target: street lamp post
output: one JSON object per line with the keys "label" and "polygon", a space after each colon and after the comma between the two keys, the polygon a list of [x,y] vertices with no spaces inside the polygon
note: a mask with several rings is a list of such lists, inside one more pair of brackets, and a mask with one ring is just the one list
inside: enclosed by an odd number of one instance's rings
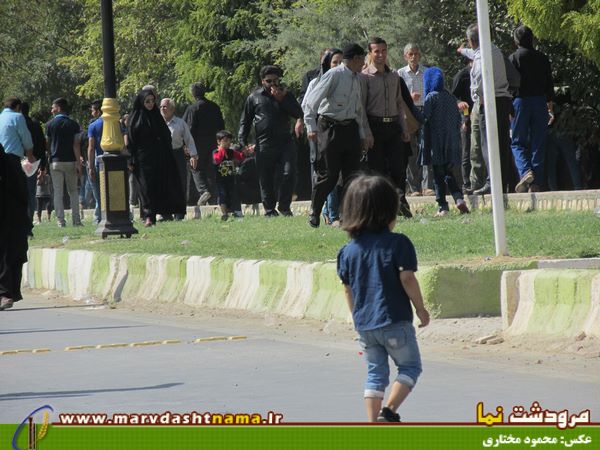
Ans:
{"label": "street lamp post", "polygon": [[119,121],[119,106],[116,96],[116,84],[112,0],[101,0],[102,35],[104,79],[104,97],[102,107],[103,130],[100,145],[105,154],[98,156],[100,166],[99,175],[101,199],[102,219],[95,233],[105,238],[109,235],[117,235],[128,237],[139,232],[133,227],[130,217],[128,197],[129,193],[127,158],[120,153],[124,146],[123,138]]}

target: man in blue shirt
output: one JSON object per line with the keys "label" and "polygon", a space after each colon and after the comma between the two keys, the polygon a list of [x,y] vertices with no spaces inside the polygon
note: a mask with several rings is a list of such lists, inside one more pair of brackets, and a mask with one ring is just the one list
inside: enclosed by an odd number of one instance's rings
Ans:
{"label": "man in blue shirt", "polygon": [[79,197],[77,185],[81,170],[81,157],[80,140],[76,138],[80,131],[79,124],[70,118],[67,113],[68,109],[68,104],[65,98],[59,98],[53,101],[51,112],[55,117],[47,123],[46,128],[50,157],[50,164],[54,194],[54,203],[59,227],[65,227],[63,195],[63,186],[66,181],[71,205],[72,217],[73,226],[81,226],[79,206]]}
{"label": "man in blue shirt", "polygon": [[91,105],[91,113],[93,117],[88,129],[88,173],[96,206],[94,213],[94,223],[97,224],[101,221],[101,210],[100,197],[99,180],[98,176],[99,172],[99,160],[96,158],[104,153],[100,145],[103,129],[103,123],[101,107],[101,100],[95,100]]}
{"label": "man in blue shirt", "polygon": [[4,102],[4,109],[0,115],[0,143],[4,148],[4,153],[15,155],[21,159],[26,155],[32,163],[33,161],[33,142],[24,117],[21,113],[21,100],[16,97],[7,97]]}

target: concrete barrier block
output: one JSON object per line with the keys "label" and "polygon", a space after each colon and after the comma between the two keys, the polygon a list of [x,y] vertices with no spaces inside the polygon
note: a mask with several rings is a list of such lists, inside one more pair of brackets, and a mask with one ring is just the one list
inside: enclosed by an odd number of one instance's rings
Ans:
{"label": "concrete barrier block", "polygon": [[56,250],[55,256],[55,260],[54,275],[55,285],[54,289],[66,295],[70,294],[69,293],[69,280],[68,271],[69,251],[64,249]]}
{"label": "concrete barrier block", "polygon": [[[553,336],[572,337],[577,335],[584,331],[590,335],[600,336],[600,302],[598,298],[600,289],[600,275],[598,270],[574,269],[541,269],[520,272],[516,281],[518,292],[518,306],[513,319],[505,331],[506,335],[532,334]],[[508,317],[503,317],[503,322],[508,323]],[[507,276],[506,283],[511,280]]]}
{"label": "concrete barrier block", "polygon": [[320,263],[315,265],[313,272],[313,282],[311,299],[307,306],[305,316],[311,318],[321,320],[329,320],[333,319],[342,322],[351,323],[351,314],[348,310],[342,284],[337,275],[336,266],[334,263]]}
{"label": "concrete barrier block", "polygon": [[183,302],[188,305],[193,306],[201,306],[207,303],[208,294],[210,291],[210,287],[213,282],[211,278],[211,265],[215,258],[209,257],[192,256],[187,259],[186,266],[186,273],[185,282],[183,290]]}
{"label": "concrete barrier block", "polygon": [[89,284],[88,294],[95,298],[102,300],[108,300],[106,293],[106,288],[107,284],[111,284],[117,269],[114,265],[110,265],[113,258],[108,254],[100,252],[94,252],[92,260]]}
{"label": "concrete barrier block", "polygon": [[284,292],[280,295],[281,299],[278,303],[275,313],[288,315],[300,318],[304,317],[312,298],[313,293],[314,271],[318,264],[314,263],[305,263],[294,262],[287,263],[285,281]]}
{"label": "concrete barrier block", "polygon": [[256,260],[236,260],[233,266],[234,275],[230,289],[222,307],[229,309],[236,309],[249,310],[254,297],[259,288],[260,282],[260,268],[261,262]]}
{"label": "concrete barrier block", "polygon": [[518,305],[510,325],[504,332],[508,335],[515,335],[522,334],[527,332],[528,324],[533,314],[535,299],[535,291],[534,286],[535,278],[538,272],[537,270],[532,270],[528,271],[521,271],[515,280],[518,284],[516,289],[518,290],[516,304]]}
{"label": "concrete barrier block", "polygon": [[188,257],[175,255],[167,255],[161,262],[163,267],[160,269],[165,272],[166,277],[158,293],[157,298],[161,301],[170,303],[179,301],[183,302],[184,287],[186,279],[186,267]]}
{"label": "concrete barrier block", "polygon": [[583,326],[583,330],[587,335],[591,335],[600,338],[600,273],[597,273],[593,278],[591,282],[591,296],[590,309],[586,320]]}
{"label": "concrete barrier block", "polygon": [[223,308],[234,278],[234,265],[237,260],[226,258],[215,258],[210,265],[210,278],[211,282],[206,294],[204,306]]}
{"label": "concrete barrier block", "polygon": [[41,280],[41,287],[52,290],[56,290],[56,280],[55,276],[56,268],[56,249],[42,249],[42,264],[43,270]]}
{"label": "concrete barrier block", "polygon": [[501,312],[503,323],[503,329],[507,328],[511,325],[519,305],[519,278],[521,274],[521,271],[506,271],[502,273],[500,286]]}
{"label": "concrete barrier block", "polygon": [[136,300],[139,296],[139,292],[146,279],[147,267],[147,261],[148,255],[140,254],[123,254],[124,261],[119,261],[127,266],[127,274],[126,279],[121,291],[120,300],[121,301],[127,302]]}
{"label": "concrete barrier block", "polygon": [[128,260],[127,255],[110,255],[110,263],[109,276],[106,280],[102,293],[102,298],[111,302],[116,303],[122,301],[122,294],[129,275],[128,268]]}
{"label": "concrete barrier block", "polygon": [[94,253],[92,252],[81,250],[73,250],[68,252],[67,258],[68,294],[75,300],[81,300],[89,296],[90,292],[90,278]]}
{"label": "concrete barrier block", "polygon": [[255,312],[277,312],[284,315],[285,309],[281,310],[281,306],[285,299],[286,286],[288,282],[288,272],[289,266],[295,264],[287,261],[261,261],[259,269],[259,286],[248,306]]}

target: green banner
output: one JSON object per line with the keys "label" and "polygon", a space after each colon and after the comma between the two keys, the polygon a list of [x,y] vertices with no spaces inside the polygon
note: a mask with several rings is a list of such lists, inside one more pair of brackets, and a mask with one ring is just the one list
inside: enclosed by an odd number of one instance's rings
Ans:
{"label": "green banner", "polygon": [[[378,425],[301,425],[241,426],[237,425],[227,426],[111,426],[97,425],[83,426],[33,425],[25,423],[17,432],[19,425],[0,425],[0,449],[30,449],[30,444],[38,450],[165,450],[172,449],[183,450],[214,449],[307,450],[399,449],[422,450],[451,449],[463,450],[489,448],[529,449],[534,448],[553,449],[572,448],[595,449],[600,448],[600,425],[588,425],[562,430],[554,426],[498,426],[488,427],[484,425],[420,426],[400,424]],[[17,435],[14,447],[12,441]]]}

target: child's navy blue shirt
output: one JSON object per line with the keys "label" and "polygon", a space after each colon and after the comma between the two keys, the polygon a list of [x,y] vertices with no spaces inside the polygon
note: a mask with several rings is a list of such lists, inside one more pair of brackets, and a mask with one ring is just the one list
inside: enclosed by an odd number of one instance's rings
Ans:
{"label": "child's navy blue shirt", "polygon": [[415,249],[411,241],[404,235],[385,231],[377,233],[365,232],[345,245],[338,253],[337,264],[338,275],[343,283],[350,286],[354,302],[353,313],[354,324],[357,331],[365,331],[378,328],[401,321],[413,321],[413,314],[409,298],[400,281],[400,272],[404,270],[417,271],[417,261]]}

